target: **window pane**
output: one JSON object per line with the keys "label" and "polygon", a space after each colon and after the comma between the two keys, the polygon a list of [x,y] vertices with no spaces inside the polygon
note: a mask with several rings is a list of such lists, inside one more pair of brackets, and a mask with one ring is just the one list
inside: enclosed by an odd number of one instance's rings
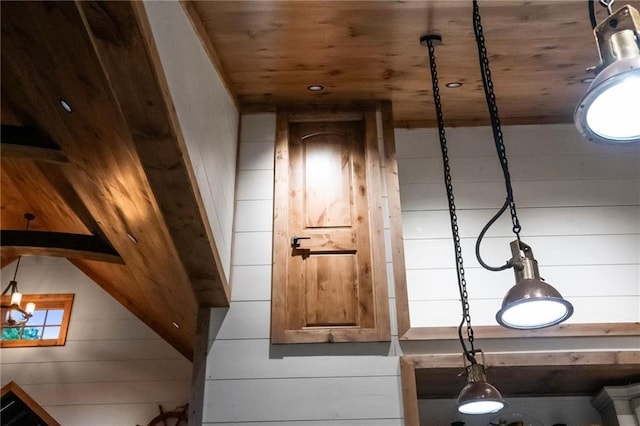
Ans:
{"label": "window pane", "polygon": [[62,324],[62,319],[64,312],[64,310],[60,309],[52,309],[48,311],[48,313],[46,321],[46,325],[58,325]]}
{"label": "window pane", "polygon": [[36,310],[31,318],[28,320],[27,325],[44,325],[45,317],[47,311],[45,310]]}
{"label": "window pane", "polygon": [[4,327],[2,330],[2,340],[14,340],[19,339],[20,333],[20,332],[19,328],[15,327]]}
{"label": "window pane", "polygon": [[[64,345],[73,299],[73,294],[39,294],[37,295],[23,295],[23,305],[32,301],[36,303],[36,310],[23,327],[11,327],[1,328],[0,348],[47,346],[53,346]],[[0,319],[6,320],[6,309],[2,309]],[[17,313],[13,316],[17,320],[22,319],[22,315]]]}
{"label": "window pane", "polygon": [[43,339],[57,339],[59,335],[60,331],[60,327],[44,327],[44,332],[42,336]]}
{"label": "window pane", "polygon": [[25,327],[23,330],[22,335],[22,339],[25,340],[35,340],[39,339],[42,334],[42,328],[29,327]]}

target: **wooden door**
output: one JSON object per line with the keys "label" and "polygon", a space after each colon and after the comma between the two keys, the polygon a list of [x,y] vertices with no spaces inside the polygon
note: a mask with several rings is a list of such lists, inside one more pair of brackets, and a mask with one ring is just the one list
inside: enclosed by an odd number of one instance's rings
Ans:
{"label": "wooden door", "polygon": [[[389,340],[385,264],[383,254],[382,239],[373,238],[371,226],[374,222],[378,229],[374,236],[380,236],[381,220],[379,209],[374,206],[369,187],[379,185],[379,174],[371,163],[378,160],[376,136],[366,134],[376,128],[367,124],[363,114],[344,121],[292,121],[288,119],[278,126],[282,131],[286,125],[286,136],[279,134],[276,163],[276,188],[274,200],[274,272],[272,318],[272,339],[274,343],[339,341]],[[378,327],[386,317],[386,326]]]}

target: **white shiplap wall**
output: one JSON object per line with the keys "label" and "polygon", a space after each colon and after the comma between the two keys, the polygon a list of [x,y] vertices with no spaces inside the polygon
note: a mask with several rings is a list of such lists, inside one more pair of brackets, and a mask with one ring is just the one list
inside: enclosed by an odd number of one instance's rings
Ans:
{"label": "white shiplap wall", "polygon": [[[521,238],[532,246],[543,276],[574,304],[575,313],[568,323],[640,322],[640,145],[607,146],[590,143],[583,139],[572,125],[514,126],[504,128],[506,149],[522,231]],[[396,131],[411,323],[411,327],[450,326],[459,323],[459,305],[446,196],[442,178],[442,167],[437,132],[431,129]],[[474,325],[495,325],[494,315],[499,308],[504,295],[514,283],[512,270],[496,273],[483,270],[475,259],[474,245],[481,228],[502,204],[506,195],[502,176],[489,128],[447,128],[450,161]],[[483,241],[482,252],[485,262],[495,266],[503,264],[510,256],[508,243],[513,239],[508,211],[491,229]]]}
{"label": "white shiplap wall", "polygon": [[[158,414],[158,403],[167,410],[189,402],[192,364],[64,258],[23,257],[18,275],[21,291],[28,293],[75,293],[66,346],[57,347],[11,348],[0,349],[2,385],[14,381],[39,403],[48,413],[65,426],[103,425],[107,426],[145,424]],[[2,283],[8,282],[15,269],[15,262],[2,269]]]}
{"label": "white shiplap wall", "polygon": [[179,2],[165,2],[149,1],[144,4],[184,137],[190,160],[225,275],[228,281],[231,267],[231,241],[232,237],[238,125],[239,117],[236,106],[212,64]]}
{"label": "white shiplap wall", "polygon": [[204,424],[276,425],[387,426],[402,424],[401,389],[396,345],[388,343],[358,344],[324,344],[271,346],[269,340],[271,283],[275,114],[270,114],[243,115],[242,122],[236,202],[236,220],[232,278],[232,303],[220,329],[212,340],[208,357],[205,395]]}

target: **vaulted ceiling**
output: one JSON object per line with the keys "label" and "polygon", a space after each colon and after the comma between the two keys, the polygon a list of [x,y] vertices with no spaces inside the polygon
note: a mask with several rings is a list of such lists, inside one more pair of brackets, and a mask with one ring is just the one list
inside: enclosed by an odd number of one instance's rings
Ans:
{"label": "vaulted ceiling", "polygon": [[[38,254],[65,256],[187,357],[193,354],[197,306],[227,306],[229,289],[216,263],[215,248],[166,90],[157,68],[143,6],[136,2],[1,2],[2,107],[2,266],[21,255]],[[446,123],[451,126],[486,124],[487,119],[471,19],[471,1],[188,1],[182,3],[212,60],[242,111],[268,111],[285,104],[330,104],[391,99],[397,126],[434,126],[434,112],[426,48],[419,44],[420,35],[436,33],[444,38],[436,53]],[[501,119],[508,124],[571,122],[574,107],[587,88],[585,68],[598,63],[586,1],[485,1],[479,2]],[[25,212],[36,214],[29,233],[22,232]],[[311,85],[324,85],[324,90],[315,93],[306,89]],[[445,88],[447,82],[462,82],[459,88]],[[598,7],[598,19],[607,13]]]}

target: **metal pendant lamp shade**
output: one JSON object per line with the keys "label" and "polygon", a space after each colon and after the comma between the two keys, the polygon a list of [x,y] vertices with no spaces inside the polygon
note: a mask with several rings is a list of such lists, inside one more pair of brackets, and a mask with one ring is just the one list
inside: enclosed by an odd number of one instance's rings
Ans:
{"label": "metal pendant lamp shade", "polygon": [[[549,284],[543,281],[540,277],[536,260],[530,247],[524,243],[516,240],[511,243],[511,248],[513,257],[510,262],[513,266],[516,280],[516,285],[509,290],[503,300],[502,307],[496,315],[497,322],[504,327],[518,329],[540,329],[558,324],[569,318],[573,313],[573,306],[561,296],[559,292]],[[520,255],[522,250],[524,256]]]}
{"label": "metal pendant lamp shade", "polygon": [[601,143],[627,143],[640,142],[640,121],[638,117],[640,109],[640,13],[634,8],[627,5],[618,10],[594,28],[594,33],[598,46],[601,63],[596,69],[597,75],[574,112],[574,121],[580,132],[589,140]]}
{"label": "metal pendant lamp shade", "polygon": [[499,411],[507,405],[499,391],[493,386],[486,381],[483,364],[473,364],[467,367],[467,373],[468,383],[460,392],[458,398],[458,411],[463,414],[485,414],[494,413]]}

